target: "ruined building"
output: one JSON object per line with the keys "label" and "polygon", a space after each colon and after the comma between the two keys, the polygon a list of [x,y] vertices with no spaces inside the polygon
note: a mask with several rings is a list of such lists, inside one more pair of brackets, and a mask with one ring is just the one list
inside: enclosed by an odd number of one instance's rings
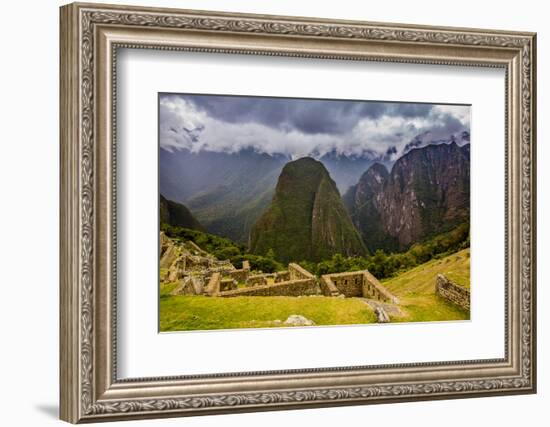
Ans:
{"label": "ruined building", "polygon": [[175,242],[161,232],[160,239],[160,267],[161,283],[178,282],[171,295],[202,295],[216,297],[259,296],[298,296],[321,295],[329,297],[361,297],[387,303],[397,304],[398,300],[371,274],[367,270],[324,275],[319,279],[296,263],[289,263],[287,270],[267,274],[252,272],[248,261],[244,261],[239,270],[227,260],[219,260],[190,241]]}

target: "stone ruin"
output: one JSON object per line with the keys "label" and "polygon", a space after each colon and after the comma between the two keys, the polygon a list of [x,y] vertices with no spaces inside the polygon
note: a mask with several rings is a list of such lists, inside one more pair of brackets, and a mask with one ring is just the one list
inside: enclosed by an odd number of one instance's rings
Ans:
{"label": "stone ruin", "polygon": [[225,290],[220,287],[212,288],[220,291],[210,295],[224,297],[249,296],[297,296],[316,295],[320,293],[319,289],[315,276],[310,273],[297,264],[289,263],[287,271],[267,274],[261,274],[249,275],[242,287]]}
{"label": "stone ruin", "polygon": [[185,241],[177,244],[162,232],[160,234],[160,269],[161,283],[168,283],[182,280],[189,277],[193,278],[195,284],[201,282],[204,284],[211,275],[217,272],[225,275],[238,270],[227,260],[219,260],[200,248],[193,241]]}
{"label": "stone ruin", "polygon": [[336,296],[343,295],[346,297],[360,297],[395,304],[399,304],[398,299],[392,294],[367,270],[339,273],[333,274],[329,274],[321,276],[320,285],[322,293],[327,296]]}
{"label": "stone ruin", "polygon": [[[219,260],[191,241],[176,242],[160,232],[160,267],[161,284],[177,282],[176,287],[172,290],[171,295],[201,295],[213,297],[262,296],[289,296],[300,297],[305,296],[348,297],[363,298],[371,306],[379,323],[391,322],[389,314],[400,315],[399,300],[388,290],[367,270],[322,275],[319,279],[297,263],[290,263],[286,270],[273,273],[252,272],[249,261],[244,260],[240,269],[235,268],[229,260]],[[465,310],[470,310],[470,291],[450,280],[442,274],[438,274],[436,278],[435,294]]]}
{"label": "stone ruin", "polygon": [[[271,273],[253,273],[248,261],[243,261],[241,269],[235,268],[229,261],[217,259],[190,241],[176,243],[161,232],[160,242],[161,246],[160,266],[161,270],[161,283],[179,282],[170,294],[175,295],[202,295],[214,297],[259,296],[296,296],[359,297],[391,304],[399,304],[398,299],[393,295],[367,270],[323,275],[320,279],[296,263],[289,263],[287,270]],[[380,318],[388,317],[384,313],[376,314]]]}
{"label": "stone ruin", "polygon": [[470,309],[470,290],[463,287],[457,284],[442,274],[438,274],[436,278],[436,283],[435,290],[436,294],[448,301],[458,306],[467,311],[471,310]]}

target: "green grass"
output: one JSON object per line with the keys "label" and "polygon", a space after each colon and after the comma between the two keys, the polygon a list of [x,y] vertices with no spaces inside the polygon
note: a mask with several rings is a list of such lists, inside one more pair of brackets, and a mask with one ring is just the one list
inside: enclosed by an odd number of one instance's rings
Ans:
{"label": "green grass", "polygon": [[[232,298],[197,296],[170,296],[169,292],[174,288],[175,284],[161,286],[160,313],[160,331],[172,331],[218,329],[274,327],[284,327],[283,323],[291,314],[298,314],[314,321],[316,325],[333,325],[374,323],[376,318],[371,308],[364,302],[355,298],[344,299],[323,297],[275,297],[245,296]],[[281,323],[273,323],[279,319]]]}
{"label": "green grass", "polygon": [[469,313],[443,299],[435,294],[435,282],[437,274],[440,273],[462,286],[470,288],[470,249],[465,249],[456,253],[443,258],[430,261],[390,279],[383,281],[383,285],[400,299],[401,307],[406,316],[392,319],[394,321],[405,321],[409,322],[422,321],[469,320]]}
{"label": "green grass", "polygon": [[[175,288],[176,283],[161,285],[160,292],[160,331],[169,331],[277,327],[284,327],[283,323],[291,314],[298,314],[314,321],[316,325],[337,325],[374,323],[376,319],[372,310],[365,302],[355,298],[305,297],[274,297],[244,296],[232,298],[197,296],[173,296],[169,293]],[[470,276],[470,263],[469,248],[440,259],[435,259],[384,281],[383,284],[400,299],[400,306],[403,316],[391,316],[392,322],[444,321],[469,319],[469,313],[437,296],[435,292],[435,281],[437,274],[441,273],[461,285],[469,288]]]}

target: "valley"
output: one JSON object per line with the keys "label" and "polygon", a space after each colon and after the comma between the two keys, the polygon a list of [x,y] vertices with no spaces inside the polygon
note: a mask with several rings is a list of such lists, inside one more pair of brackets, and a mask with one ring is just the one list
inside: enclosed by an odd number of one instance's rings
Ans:
{"label": "valley", "polygon": [[[340,252],[343,256],[363,255],[381,250],[387,253],[405,251],[416,243],[450,230],[469,219],[470,156],[469,143],[460,146],[454,142],[422,145],[417,140],[417,146],[412,147],[393,163],[390,170],[383,163],[324,155],[322,161],[307,157],[292,161],[280,156],[259,155],[253,152],[245,152],[239,161],[233,159],[226,164],[227,155],[201,155],[197,163],[213,171],[200,189],[183,204],[169,198],[175,192],[165,183],[167,194],[163,192],[163,181],[161,175],[161,196],[173,206],[181,205],[180,211],[190,211],[185,216],[194,218],[195,225],[187,227],[201,229],[229,239],[248,248],[251,253],[265,255],[270,249],[281,262],[293,259],[319,261]],[[335,163],[367,166],[345,193],[341,194],[337,183],[323,161],[329,163],[342,180],[344,168],[335,167]],[[191,174],[197,165],[187,158],[190,154],[177,154],[190,169],[184,174]],[[350,174],[358,174],[358,169],[350,168],[345,182],[349,181]],[[165,219],[168,224],[179,225],[173,220]],[[178,179],[188,179],[181,172]]]}

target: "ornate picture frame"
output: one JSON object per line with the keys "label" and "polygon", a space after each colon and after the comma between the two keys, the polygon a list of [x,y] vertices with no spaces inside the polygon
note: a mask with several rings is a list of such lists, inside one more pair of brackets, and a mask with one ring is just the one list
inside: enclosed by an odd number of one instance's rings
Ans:
{"label": "ornate picture frame", "polygon": [[[60,418],[71,423],[255,411],[528,393],[536,392],[536,115],[536,35],[532,33],[361,22],[76,3],[61,7],[60,120],[61,149],[60,290]],[[116,64],[118,48],[172,50],[365,61],[493,67],[506,70],[505,105],[506,164],[505,261],[505,357],[500,359],[323,368],[193,376],[122,379],[117,378],[116,291],[116,107]]]}

